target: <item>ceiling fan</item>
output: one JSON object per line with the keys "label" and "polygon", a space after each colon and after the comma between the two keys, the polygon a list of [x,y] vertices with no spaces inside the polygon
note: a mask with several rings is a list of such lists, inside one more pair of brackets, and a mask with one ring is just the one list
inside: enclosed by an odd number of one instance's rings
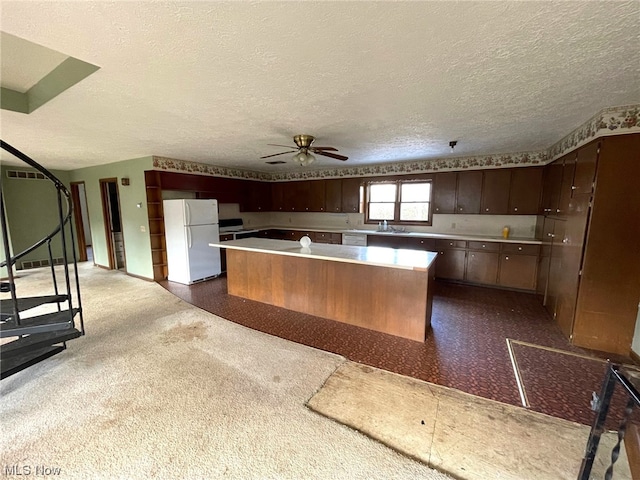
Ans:
{"label": "ceiling fan", "polygon": [[[312,153],[329,157],[343,161],[347,161],[348,157],[330,152],[337,152],[337,149],[333,147],[316,147],[311,145],[316,138],[310,135],[301,134],[293,137],[294,142],[297,147],[297,149],[261,157],[261,159],[268,158],[280,155],[297,152],[292,159],[297,163],[303,166],[309,165],[315,161],[315,157]],[[294,148],[296,147],[274,144],[267,144],[273,146],[277,146],[287,148]]]}

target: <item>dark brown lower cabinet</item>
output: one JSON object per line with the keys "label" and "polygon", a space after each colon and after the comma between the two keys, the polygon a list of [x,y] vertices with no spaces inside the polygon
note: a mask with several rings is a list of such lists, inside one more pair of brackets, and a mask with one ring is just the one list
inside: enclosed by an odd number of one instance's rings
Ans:
{"label": "dark brown lower cabinet", "polygon": [[465,279],[469,282],[491,285],[495,285],[497,280],[498,266],[498,252],[469,250],[467,254],[466,265],[466,272]]}
{"label": "dark brown lower cabinet", "polygon": [[438,256],[436,260],[436,277],[444,279],[463,281],[465,270],[467,241],[458,240],[436,239],[435,245]]}
{"label": "dark brown lower cabinet", "polygon": [[498,285],[509,288],[528,290],[536,290],[537,277],[538,255],[530,255],[503,253],[500,257],[499,266]]}

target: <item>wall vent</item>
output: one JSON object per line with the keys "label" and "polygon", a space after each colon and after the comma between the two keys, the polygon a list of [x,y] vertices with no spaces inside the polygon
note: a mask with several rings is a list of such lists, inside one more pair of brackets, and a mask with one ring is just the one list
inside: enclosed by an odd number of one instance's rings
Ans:
{"label": "wall vent", "polygon": [[28,179],[45,180],[47,179],[44,174],[36,171],[12,170],[7,170],[7,177],[15,179]]}
{"label": "wall vent", "polygon": [[[18,268],[18,270],[30,269],[35,268],[50,266],[50,259],[43,259],[44,260],[21,261],[21,268]],[[61,257],[55,258],[53,260],[54,265],[63,265],[65,260]]]}

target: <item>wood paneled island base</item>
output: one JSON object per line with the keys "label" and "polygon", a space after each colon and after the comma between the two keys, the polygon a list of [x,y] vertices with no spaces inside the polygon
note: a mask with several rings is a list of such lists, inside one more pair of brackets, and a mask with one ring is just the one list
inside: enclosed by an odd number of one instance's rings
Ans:
{"label": "wood paneled island base", "polygon": [[[426,268],[413,269],[339,261],[301,256],[227,248],[227,282],[229,294],[293,310],[423,342],[430,325],[432,298],[430,284],[433,280],[433,262]],[[322,246],[338,248],[346,248],[341,246]]]}

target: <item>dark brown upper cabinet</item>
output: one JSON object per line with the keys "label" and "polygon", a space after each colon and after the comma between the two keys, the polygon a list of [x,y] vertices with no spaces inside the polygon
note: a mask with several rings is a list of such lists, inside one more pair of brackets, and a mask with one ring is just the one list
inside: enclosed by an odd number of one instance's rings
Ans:
{"label": "dark brown upper cabinet", "polygon": [[534,215],[538,215],[541,196],[543,177],[543,167],[525,167],[521,168],[515,168],[511,169],[511,179],[509,199],[509,214]]}
{"label": "dark brown upper cabinet", "polygon": [[456,209],[456,213],[465,214],[479,214],[481,206],[481,198],[483,178],[483,173],[480,169],[476,171],[466,171],[458,173],[457,192]]}
{"label": "dark brown upper cabinet", "polygon": [[309,211],[316,212],[325,212],[325,187],[326,182],[323,180],[315,180],[309,182]]}
{"label": "dark brown upper cabinet", "polygon": [[485,170],[483,173],[483,179],[481,201],[481,214],[487,214],[500,215],[507,214],[509,209],[509,198],[511,175],[511,169],[496,169],[494,170]]}
{"label": "dark brown upper cabinet", "polygon": [[542,214],[552,216],[557,214],[559,204],[564,162],[564,158],[560,158],[544,167],[542,207]]}
{"label": "dark brown upper cabinet", "polygon": [[355,213],[359,212],[360,198],[360,186],[363,181],[361,178],[347,178],[342,180],[342,211],[346,213]]}
{"label": "dark brown upper cabinet", "polygon": [[573,195],[588,194],[593,192],[595,173],[600,143],[598,142],[586,145],[578,150],[573,183]]}
{"label": "dark brown upper cabinet", "polygon": [[569,210],[569,206],[573,190],[573,185],[577,156],[577,152],[573,152],[565,157],[564,162],[558,207],[556,213],[558,216],[563,217],[567,215]]}
{"label": "dark brown upper cabinet", "polygon": [[342,179],[330,179],[324,181],[325,185],[325,205],[324,207],[326,212],[342,212]]}
{"label": "dark brown upper cabinet", "polygon": [[309,197],[310,181],[293,181],[285,183],[284,192],[284,211],[295,212],[302,212],[309,211]]}
{"label": "dark brown upper cabinet", "polygon": [[457,172],[442,172],[434,174],[433,207],[433,214],[452,214],[456,212],[456,193],[458,177]]}
{"label": "dark brown upper cabinet", "polygon": [[284,198],[285,182],[277,182],[271,184],[271,211],[284,211]]}

